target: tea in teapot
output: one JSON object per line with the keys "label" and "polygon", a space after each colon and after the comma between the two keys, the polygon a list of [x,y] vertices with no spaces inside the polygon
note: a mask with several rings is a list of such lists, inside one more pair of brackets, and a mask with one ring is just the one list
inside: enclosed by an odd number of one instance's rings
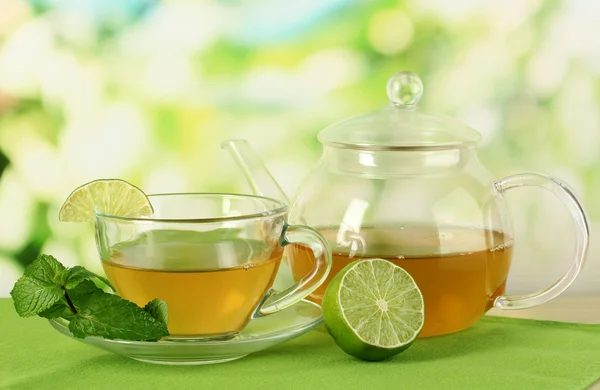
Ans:
{"label": "tea in teapot", "polygon": [[[438,229],[437,227],[405,226],[401,228],[366,228],[360,233],[371,249],[366,253],[358,254],[334,250],[332,270],[327,282],[344,267],[354,261],[363,258],[382,258],[402,267],[415,279],[426,300],[426,327],[421,334],[425,336],[440,333],[446,333],[448,329],[462,329],[476,322],[481,316],[482,312],[487,311],[496,297],[504,294],[508,272],[512,255],[512,240],[501,232],[475,230],[467,228],[455,228]],[[313,255],[309,248],[294,245],[290,250],[289,261],[295,280],[310,272],[314,264]],[[325,291],[326,283],[313,292],[309,299],[319,303]],[[330,243],[336,243],[336,229],[320,230]],[[489,243],[478,242],[480,237],[489,237]]]}
{"label": "tea in teapot", "polygon": [[[350,118],[334,124],[320,132],[318,137],[324,148],[322,157],[302,186],[295,200],[290,202],[257,155],[244,140],[229,140],[223,144],[240,166],[256,194],[279,199],[291,205],[289,222],[311,225],[326,238],[333,250],[333,267],[327,281],[310,296],[311,301],[320,302],[328,281],[347,264],[361,258],[384,258],[406,269],[420,287],[425,303],[425,324],[421,337],[452,333],[472,326],[489,308],[518,309],[539,305],[556,297],[572,284],[582,268],[587,250],[589,231],[584,210],[574,193],[564,182],[542,174],[520,174],[497,180],[479,162],[476,147],[482,136],[476,131],[446,116],[426,114],[415,108],[424,90],[421,81],[413,72],[399,72],[389,79],[387,89],[390,105],[380,111]],[[561,199],[570,212],[576,228],[576,250],[571,269],[554,284],[541,291],[519,296],[505,295],[505,288],[512,256],[514,239],[511,219],[503,193],[522,186],[535,186],[545,188]],[[294,278],[298,280],[311,272],[315,262],[308,248],[296,245],[286,252]]]}

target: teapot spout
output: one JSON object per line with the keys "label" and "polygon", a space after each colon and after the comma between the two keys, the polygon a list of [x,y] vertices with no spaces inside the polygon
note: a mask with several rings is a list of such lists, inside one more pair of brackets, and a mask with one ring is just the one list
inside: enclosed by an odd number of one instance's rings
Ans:
{"label": "teapot spout", "polygon": [[221,147],[229,152],[237,164],[242,170],[246,179],[253,190],[254,194],[269,197],[283,202],[289,206],[290,202],[286,195],[262,161],[246,140],[240,139],[232,139],[222,142]]}

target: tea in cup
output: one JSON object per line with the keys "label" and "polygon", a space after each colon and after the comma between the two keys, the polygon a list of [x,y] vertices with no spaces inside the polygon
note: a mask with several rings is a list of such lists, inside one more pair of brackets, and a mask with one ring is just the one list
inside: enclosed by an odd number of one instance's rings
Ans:
{"label": "tea in cup", "polygon": [[[229,339],[244,328],[253,317],[271,314],[295,304],[313,292],[326,278],[331,267],[331,252],[325,239],[316,231],[306,226],[291,226],[286,224],[287,206],[273,199],[249,195],[217,194],[164,194],[148,196],[155,210],[151,217],[127,218],[95,212],[96,239],[103,267],[107,277],[115,286],[119,295],[141,306],[156,298],[163,300],[168,304],[168,326],[171,338],[200,339]],[[316,261],[313,269],[301,280],[282,292],[271,291],[283,254],[283,247],[291,243],[302,244],[312,249]]]}

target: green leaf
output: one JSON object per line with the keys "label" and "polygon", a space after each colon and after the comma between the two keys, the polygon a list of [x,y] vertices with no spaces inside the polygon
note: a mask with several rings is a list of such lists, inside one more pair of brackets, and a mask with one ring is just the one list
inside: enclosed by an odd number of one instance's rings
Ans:
{"label": "green leaf", "polygon": [[68,290],[74,288],[82,282],[82,281],[87,280],[97,279],[101,281],[105,284],[109,286],[114,292],[116,289],[107,279],[88,270],[81,266],[76,266],[69,269],[67,273],[65,282],[65,286]]}
{"label": "green leaf", "polygon": [[95,274],[80,266],[67,269],[53,257],[48,255],[40,255],[25,271],[23,276],[16,282],[11,294],[17,313],[22,317],[37,315],[47,318],[56,318],[61,317],[69,320],[69,328],[75,337],[99,336],[109,339],[142,340],[156,340],[169,335],[167,327],[167,304],[159,300],[150,301],[144,309],[129,301],[122,299],[118,296],[106,293],[94,284],[93,280],[97,279],[114,289],[111,283],[103,277]]}
{"label": "green leaf", "polygon": [[[48,309],[61,299],[65,294],[60,285],[40,279],[25,275],[18,279],[10,293],[17,313],[22,317],[26,317],[36,315]],[[42,274],[42,277],[46,278],[49,274]]]}
{"label": "green leaf", "polygon": [[144,310],[150,314],[154,318],[166,326],[168,325],[168,307],[166,302],[162,300],[158,299],[154,299],[146,304]]}
{"label": "green leaf", "polygon": [[61,317],[70,320],[76,315],[67,302],[66,297],[68,296],[70,300],[75,299],[76,302],[83,302],[90,295],[97,293],[103,293],[103,290],[99,288],[91,281],[83,281],[75,288],[68,291],[66,296],[51,307],[43,312],[39,313],[40,316],[47,318],[56,318]]}
{"label": "green leaf", "polygon": [[39,313],[38,315],[45,318],[52,319],[61,317],[69,320],[75,315],[69,306],[65,299],[61,299],[56,303],[49,308]]}
{"label": "green leaf", "polygon": [[91,281],[84,281],[68,294],[78,313],[69,323],[69,329],[75,337],[82,338],[89,336],[99,336],[108,339],[115,339],[153,341],[169,335],[167,328],[162,322],[157,320],[150,314],[132,302],[123,299],[115,295],[104,292],[96,287],[90,287]]}
{"label": "green leaf", "polygon": [[64,284],[62,279],[66,268],[52,256],[43,254],[41,254],[24,270],[24,275],[34,278],[49,284],[52,283],[60,285]]}
{"label": "green leaf", "polygon": [[66,268],[52,256],[41,254],[26,268],[23,276],[16,282],[14,287],[10,293],[16,310],[19,315],[23,317],[32,316],[40,313],[48,309],[61,299],[64,295],[64,291],[61,286]]}
{"label": "green leaf", "polygon": [[93,281],[89,280],[85,280],[80,283],[74,288],[68,290],[68,295],[75,308],[78,309],[78,305],[85,302],[91,296],[95,294],[104,293],[104,291],[98,287],[96,285]]}

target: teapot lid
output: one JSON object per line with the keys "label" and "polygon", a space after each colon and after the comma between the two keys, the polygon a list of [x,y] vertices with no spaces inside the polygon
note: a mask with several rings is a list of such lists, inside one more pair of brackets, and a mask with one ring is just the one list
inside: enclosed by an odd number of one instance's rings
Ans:
{"label": "teapot lid", "polygon": [[387,92],[390,102],[389,106],[379,111],[346,119],[327,127],[318,134],[319,141],[325,145],[348,148],[371,150],[402,150],[415,149],[422,150],[455,148],[467,145],[473,145],[481,140],[481,136],[478,132],[454,119],[441,115],[428,114],[417,110],[416,106],[423,93],[423,85],[421,80],[415,73],[403,71],[394,74],[387,82]]}

